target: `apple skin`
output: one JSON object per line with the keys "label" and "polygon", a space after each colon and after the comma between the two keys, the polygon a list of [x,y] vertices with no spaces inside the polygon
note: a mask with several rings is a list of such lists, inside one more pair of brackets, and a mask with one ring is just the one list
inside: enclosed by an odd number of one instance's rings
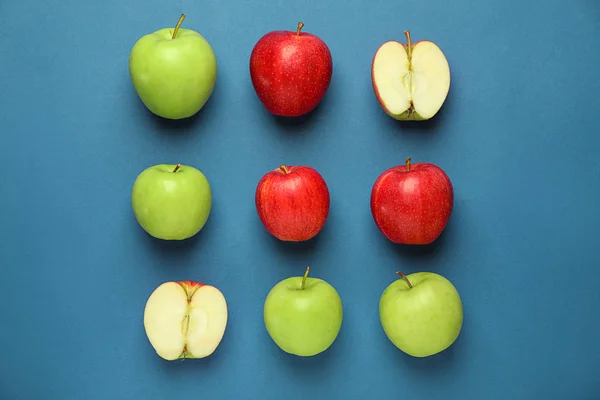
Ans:
{"label": "apple skin", "polygon": [[152,113],[163,118],[176,120],[191,117],[203,107],[210,97],[215,87],[217,76],[217,61],[213,49],[204,37],[197,32],[187,29],[179,28],[175,39],[172,39],[173,28],[163,28],[141,37],[133,46],[129,59],[129,72],[132,83],[139,97],[143,103]]}
{"label": "apple skin", "polygon": [[183,287],[187,293],[192,293],[196,291],[198,289],[204,286],[208,286],[204,283],[190,280],[184,280],[176,282],[177,283]]}
{"label": "apple skin", "polygon": [[390,284],[381,295],[379,306],[380,320],[384,331],[389,340],[398,348],[405,353],[414,357],[427,357],[442,352],[454,343],[462,330],[463,318],[463,305],[459,294],[454,285],[446,278],[438,274],[429,272],[417,272],[406,277],[412,285],[412,289],[404,279],[399,279]]}
{"label": "apple skin", "polygon": [[287,278],[281,281],[272,288],[266,298],[264,306],[264,321],[267,332],[278,347],[288,354],[305,357],[316,355],[325,351],[332,345],[340,332],[343,319],[343,308],[341,299],[338,293],[332,285],[322,279],[306,277],[304,286],[302,286],[303,276]]}
{"label": "apple skin", "polygon": [[194,167],[181,165],[167,164],[159,164],[147,168],[139,174],[134,183],[132,191],[132,205],[135,217],[140,226],[149,234],[155,238],[167,240],[182,240],[192,237],[200,231],[207,221],[212,207],[212,194],[210,185],[204,174]]}
{"label": "apple skin", "polygon": [[431,243],[437,239],[445,228],[449,220],[453,209],[454,193],[452,184],[446,173],[439,166],[429,163],[422,163],[410,164],[410,157],[405,164],[390,168],[383,172],[376,180],[372,188],[370,202],[371,212],[375,223],[379,230],[391,241],[398,244],[423,245]]}
{"label": "apple skin", "polygon": [[328,89],[332,76],[333,64],[330,51],[325,42],[315,35],[299,31],[304,24],[300,23],[296,32],[282,30],[269,32],[260,38],[253,48],[250,58],[250,74],[252,83],[258,97],[266,109],[273,115],[287,117],[297,117],[308,113],[318,106]]}
{"label": "apple skin", "polygon": [[270,234],[282,241],[300,242],[308,240],[316,236],[325,225],[330,210],[330,194],[326,183],[322,176],[313,168],[306,166],[289,166],[283,165],[278,168],[269,172],[262,177],[257,186],[255,194],[255,203],[259,219]]}

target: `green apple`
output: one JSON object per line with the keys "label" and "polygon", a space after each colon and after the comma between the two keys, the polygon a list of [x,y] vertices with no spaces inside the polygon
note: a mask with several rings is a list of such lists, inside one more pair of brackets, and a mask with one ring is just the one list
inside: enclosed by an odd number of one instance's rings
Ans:
{"label": "green apple", "polygon": [[217,64],[215,55],[212,48],[205,38],[193,30],[180,28],[182,21],[186,16],[182,15],[175,28],[164,28],[143,36],[134,45],[129,58],[129,72],[134,87],[138,95],[146,107],[153,113],[166,119],[180,119],[190,117],[197,113],[204,105],[212,94],[217,79]]}
{"label": "green apple", "polygon": [[264,306],[264,322],[268,333],[277,346],[287,353],[299,356],[312,356],[327,350],[333,343],[337,337],[342,325],[343,311],[341,299],[334,287],[324,280],[308,277],[310,269],[308,267],[304,276],[292,277],[282,280],[273,287],[266,298]]}
{"label": "green apple", "polygon": [[212,194],[210,185],[204,174],[194,167],[177,164],[158,164],[150,167],[141,172],[135,180],[132,191],[132,205],[135,216],[141,227],[153,237],[166,240],[182,240],[192,237],[202,229],[208,219],[212,205]]}
{"label": "green apple", "polygon": [[381,323],[387,337],[394,345],[407,354],[416,357],[426,357],[439,353],[451,346],[457,338],[462,328],[463,318],[463,309],[460,296],[453,284],[447,279],[439,274],[428,272],[419,272],[405,276],[399,271],[401,278],[390,284],[384,291],[380,299],[379,310]]}

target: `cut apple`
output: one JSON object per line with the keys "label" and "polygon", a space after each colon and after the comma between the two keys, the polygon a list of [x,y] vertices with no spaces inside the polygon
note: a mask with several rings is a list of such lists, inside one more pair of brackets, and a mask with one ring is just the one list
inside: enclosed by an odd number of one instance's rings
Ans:
{"label": "cut apple", "polygon": [[226,301],[222,293],[215,287],[192,281],[182,281],[180,282],[165,282],[155,289],[147,301],[144,313],[144,325],[147,337],[157,354],[164,359],[169,360],[188,358],[203,358],[213,354],[223,338],[228,318],[228,313]]}
{"label": "cut apple", "polygon": [[450,71],[448,62],[440,48],[430,41],[422,41],[411,43],[410,33],[405,31],[408,44],[404,45],[396,41],[388,41],[378,48],[373,58],[371,76],[373,86],[378,102],[387,114],[398,120],[426,120],[432,118],[440,109],[446,99],[450,86]]}

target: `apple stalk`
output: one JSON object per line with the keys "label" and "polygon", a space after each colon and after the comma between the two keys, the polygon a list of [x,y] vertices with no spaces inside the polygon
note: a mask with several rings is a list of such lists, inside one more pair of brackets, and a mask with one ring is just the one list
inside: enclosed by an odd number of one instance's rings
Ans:
{"label": "apple stalk", "polygon": [[307,268],[304,275],[301,283],[300,290],[304,290],[305,286],[305,283],[307,278],[310,271],[310,267],[307,267]]}
{"label": "apple stalk", "polygon": [[408,285],[411,290],[413,287],[410,281],[407,277],[407,276],[402,273],[403,272],[398,271],[397,274],[402,277],[401,278],[405,280]]}
{"label": "apple stalk", "polygon": [[411,159],[410,157],[406,159],[405,163],[406,171],[409,172],[411,167]]}
{"label": "apple stalk", "polygon": [[172,39],[175,39],[182,23],[185,18],[185,14],[181,14],[181,15],[175,27],[172,35]]}
{"label": "apple stalk", "polygon": [[178,171],[181,167],[182,166],[181,164],[177,164],[173,170],[172,172],[174,173]]}
{"label": "apple stalk", "polygon": [[296,34],[296,36],[300,36],[300,32],[301,30],[304,26],[305,25],[301,22],[298,22]]}
{"label": "apple stalk", "polygon": [[409,71],[412,71],[412,65],[411,60],[412,62],[412,47],[410,33],[407,29],[404,33],[407,40],[407,51],[409,67]]}

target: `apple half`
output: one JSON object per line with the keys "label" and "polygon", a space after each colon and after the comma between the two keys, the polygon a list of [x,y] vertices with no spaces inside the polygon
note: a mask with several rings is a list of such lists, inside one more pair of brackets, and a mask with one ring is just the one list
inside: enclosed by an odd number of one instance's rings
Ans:
{"label": "apple half", "polygon": [[213,286],[191,281],[180,282],[165,282],[155,289],[147,301],[144,313],[144,325],[147,337],[157,354],[164,359],[171,360],[190,358],[203,358],[213,354],[223,338],[228,318],[228,313],[226,301],[222,293]]}
{"label": "apple half", "polygon": [[388,41],[379,47],[374,56],[372,63],[371,77],[373,86],[378,102],[388,115],[398,120],[427,120],[431,118],[439,111],[446,99],[450,86],[450,72],[449,65],[445,56],[439,47],[431,41],[422,41],[411,43],[410,32],[405,30],[407,41],[406,45],[396,41]]}

